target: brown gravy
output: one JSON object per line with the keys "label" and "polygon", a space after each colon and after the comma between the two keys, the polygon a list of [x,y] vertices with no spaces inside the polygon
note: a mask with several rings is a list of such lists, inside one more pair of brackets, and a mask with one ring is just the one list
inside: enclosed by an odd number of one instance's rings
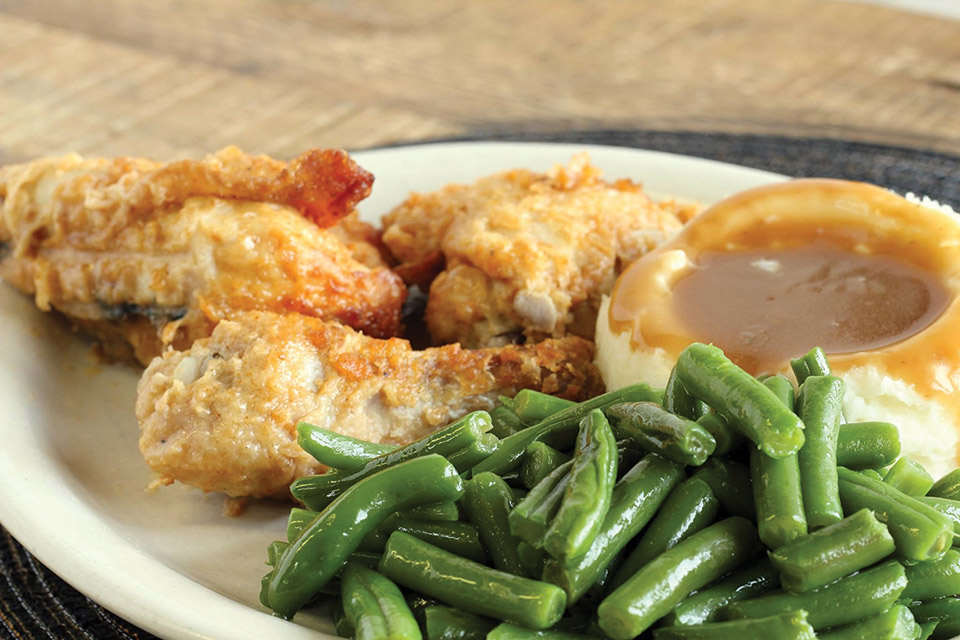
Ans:
{"label": "brown gravy", "polygon": [[913,265],[889,256],[854,253],[822,242],[793,249],[706,252],[700,255],[695,268],[676,282],[673,289],[676,318],[691,333],[720,347],[738,364],[755,373],[776,371],[788,358],[797,357],[816,345],[835,355],[875,349],[901,341],[925,328],[941,314],[951,298],[937,277]]}

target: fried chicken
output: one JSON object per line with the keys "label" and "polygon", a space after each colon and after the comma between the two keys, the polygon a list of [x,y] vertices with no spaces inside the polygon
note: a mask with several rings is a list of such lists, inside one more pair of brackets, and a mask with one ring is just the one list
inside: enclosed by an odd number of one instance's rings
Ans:
{"label": "fried chicken", "polygon": [[140,449],[149,465],[166,478],[233,496],[286,497],[292,480],[324,469],[297,445],[295,426],[301,420],[372,442],[407,443],[470,411],[491,408],[499,394],[512,394],[522,388],[534,388],[579,401],[603,391],[602,381],[592,362],[593,344],[578,338],[548,340],[540,344],[471,351],[452,345],[415,352],[404,339],[374,339],[339,324],[297,314],[252,312],[218,324],[209,338],[199,340],[188,351],[168,351],[149,365],[139,383],[136,410],[141,429]]}
{"label": "fried chicken", "polygon": [[[141,159],[87,159],[73,155],[0,168],[0,241],[8,248],[0,263],[0,276],[34,298],[39,309],[59,311],[100,339],[107,355],[119,359],[135,359],[146,364],[168,344],[180,349],[209,334],[216,322],[247,310],[293,311],[341,321],[380,338],[398,333],[406,288],[378,254],[376,232],[350,215],[355,204],[369,193],[373,177],[340,150],[311,150],[288,164],[228,148],[201,161],[182,161],[165,164]],[[325,229],[343,218],[344,224]]]}
{"label": "fried chicken", "polygon": [[654,202],[637,184],[627,180],[606,183],[585,154],[575,156],[568,167],[558,166],[544,174],[518,169],[484,178],[470,185],[450,185],[434,193],[414,195],[384,218],[383,242],[400,263],[395,270],[409,282],[424,286],[431,282],[426,313],[426,323],[436,344],[456,342],[470,348],[501,345],[524,338],[534,340],[573,334],[591,338],[601,295],[611,289],[619,268],[648,251],[674,233],[695,213],[698,207],[670,201]]}

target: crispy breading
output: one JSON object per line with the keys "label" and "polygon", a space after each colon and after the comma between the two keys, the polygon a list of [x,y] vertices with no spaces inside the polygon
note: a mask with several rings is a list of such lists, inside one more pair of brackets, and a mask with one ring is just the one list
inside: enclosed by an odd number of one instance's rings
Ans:
{"label": "crispy breading", "polygon": [[579,401],[603,391],[602,381],[592,362],[593,344],[578,338],[551,340],[538,344],[471,351],[452,345],[415,352],[404,339],[373,339],[342,325],[305,316],[252,312],[219,324],[209,338],[200,340],[184,352],[166,352],[146,369],[139,384],[136,411],[141,429],[140,449],[149,465],[163,476],[210,491],[221,491],[232,496],[285,497],[292,480],[324,469],[297,445],[295,426],[301,420],[372,442],[407,443],[470,411],[491,408],[499,394],[512,394],[521,388],[535,388]]}
{"label": "crispy breading", "polygon": [[535,340],[572,333],[591,338],[601,295],[610,291],[619,269],[679,230],[698,207],[669,201],[654,202],[637,183],[626,180],[606,183],[585,154],[578,154],[567,167],[557,166],[545,174],[515,170],[483,178],[470,185],[450,185],[433,194],[415,195],[386,216],[383,241],[400,263],[396,270],[408,280],[424,286],[441,269],[431,285],[425,320],[436,343],[459,342],[468,347],[500,345],[524,337]]}
{"label": "crispy breading", "polygon": [[[248,157],[232,147],[200,162],[182,161],[164,165],[141,159],[84,159],[74,154],[0,169],[0,241],[10,245],[0,264],[0,275],[31,296],[42,310],[57,309],[102,339],[105,352],[118,357],[132,356],[145,364],[167,344],[180,348],[203,336],[219,321],[245,310],[295,311],[341,321],[381,338],[398,334],[406,288],[378,254],[376,232],[349,214],[353,204],[369,191],[371,177],[341,151],[310,151],[288,165],[265,157]],[[344,227],[321,228],[314,222],[331,223],[346,216]]]}

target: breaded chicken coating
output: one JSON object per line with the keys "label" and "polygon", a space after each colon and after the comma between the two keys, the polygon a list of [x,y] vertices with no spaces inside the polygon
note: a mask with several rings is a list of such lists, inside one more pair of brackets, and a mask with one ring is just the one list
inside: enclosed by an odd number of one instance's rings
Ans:
{"label": "breaded chicken coating", "polygon": [[[376,249],[376,232],[350,215],[355,204],[369,193],[372,177],[341,150],[312,150],[287,164],[263,156],[253,157],[230,147],[203,160],[160,163],[136,158],[88,159],[73,155],[0,168],[0,241],[7,249],[0,262],[0,275],[34,299],[41,310],[56,309],[99,338],[108,356],[147,363],[168,344],[180,349],[207,334],[217,322],[246,310],[294,311],[340,321],[380,338],[398,334],[406,289],[399,277],[389,271]],[[346,217],[342,226],[325,228]]]}
{"label": "breaded chicken coating", "polygon": [[234,496],[286,497],[292,480],[324,469],[297,445],[295,426],[301,420],[368,441],[402,444],[417,439],[469,411],[492,408],[499,394],[512,394],[522,388],[533,388],[579,401],[603,391],[602,381],[592,362],[593,344],[578,338],[551,340],[538,344],[471,351],[452,345],[415,352],[404,339],[373,339],[342,325],[302,315],[252,312],[218,324],[209,338],[198,340],[188,351],[168,351],[149,365],[139,383],[136,410],[141,429],[140,449],[149,465],[167,479]]}
{"label": "breaded chicken coating", "polygon": [[525,338],[535,340],[572,334],[591,338],[601,295],[610,291],[620,267],[639,257],[680,229],[683,223],[695,214],[697,207],[672,201],[654,202],[637,183],[627,180],[603,181],[599,170],[590,164],[586,154],[578,154],[567,167],[557,166],[545,174],[518,169],[483,178],[470,185],[450,185],[434,193],[414,195],[384,218],[383,242],[400,263],[396,269],[410,283],[430,286],[425,319],[435,343],[459,342],[466,347],[497,346]]}

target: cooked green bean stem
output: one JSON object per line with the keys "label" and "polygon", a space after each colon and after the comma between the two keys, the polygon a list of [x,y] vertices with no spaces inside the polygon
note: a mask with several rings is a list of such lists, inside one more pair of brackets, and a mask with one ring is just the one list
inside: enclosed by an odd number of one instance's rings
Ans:
{"label": "cooked green bean stem", "polygon": [[691,396],[679,381],[677,377],[676,366],[671,371],[664,391],[663,406],[668,412],[693,420],[697,420],[701,417],[708,414],[710,410],[706,403]]}
{"label": "cooked green bean stem", "polygon": [[779,375],[774,375],[763,380],[762,384],[773,392],[781,402],[781,403],[792,411],[795,409],[796,399],[795,393],[793,385],[786,377]]}
{"label": "cooked green bean stem", "polygon": [[590,636],[564,632],[555,630],[543,631],[537,631],[507,623],[501,623],[490,632],[487,636],[487,640],[534,640],[542,638],[553,640],[588,640]]}
{"label": "cooked green bean stem", "polygon": [[708,432],[714,439],[716,444],[713,455],[718,456],[722,456],[739,449],[743,445],[744,437],[741,433],[731,428],[723,417],[715,413],[708,413],[698,418],[696,422]]}
{"label": "cooked green bean stem", "polygon": [[933,486],[934,480],[920,464],[906,457],[902,457],[887,471],[883,481],[907,495],[916,497],[925,496]]}
{"label": "cooked green bean stem", "polygon": [[424,626],[427,640],[484,640],[489,632],[496,626],[495,622],[477,615],[442,605],[432,605],[424,608]]}
{"label": "cooked green bean stem", "polygon": [[944,515],[915,498],[906,495],[886,483],[870,478],[863,474],[840,467],[838,471],[841,501],[844,509],[848,513],[865,508],[873,510],[880,521],[885,523],[896,544],[898,554],[909,561],[921,562],[939,558],[951,546],[953,535],[953,523]]}
{"label": "cooked green bean stem", "polygon": [[630,402],[614,405],[607,410],[607,414],[613,420],[618,437],[629,439],[646,451],[658,454],[681,463],[694,466],[702,465],[716,448],[716,442],[711,434],[696,422],[672,413],[653,402]]}
{"label": "cooked green bean stem", "polygon": [[489,414],[481,410],[464,416],[445,427],[406,446],[374,459],[362,468],[352,473],[342,473],[331,471],[323,475],[309,476],[296,480],[291,486],[291,493],[309,508],[315,511],[321,510],[347,489],[364,479],[384,469],[408,460],[432,454],[447,456],[455,454],[475,442],[485,433],[491,429]]}
{"label": "cooked green bean stem", "polygon": [[331,468],[347,472],[359,470],[373,459],[397,449],[397,445],[372,443],[354,438],[301,421],[297,426],[299,446],[321,463]]}
{"label": "cooked green bean stem", "polygon": [[520,480],[530,490],[559,466],[569,461],[572,457],[541,442],[533,442],[527,447],[520,469]]}
{"label": "cooked green bean stem", "polygon": [[778,592],[731,604],[723,610],[731,618],[759,618],[799,610],[807,610],[809,623],[817,630],[854,623],[864,618],[879,615],[895,604],[906,586],[907,582],[903,567],[897,561],[890,561],[870,569],[843,578],[818,589],[798,594]]}
{"label": "cooked green bean stem", "polygon": [[804,442],[803,424],[795,414],[778,400],[776,394],[728,359],[719,348],[694,342],[680,353],[676,367],[679,380],[690,393],[712,407],[726,419],[728,423],[752,441],[768,455],[777,458],[796,453]]}
{"label": "cooked green bean stem", "polygon": [[930,506],[938,511],[948,517],[953,524],[955,537],[955,542],[960,533],[960,502],[955,500],[926,496],[916,498],[921,502]]}
{"label": "cooked green bean stem", "polygon": [[715,583],[686,598],[661,620],[666,625],[689,626],[718,621],[720,610],[730,604],[752,598],[772,591],[779,586],[779,573],[767,558],[761,558],[757,561],[747,564]]}
{"label": "cooked green bean stem", "polygon": [[802,385],[809,376],[830,376],[831,370],[825,352],[819,347],[813,347],[806,355],[791,360],[791,366],[797,379],[798,383]]}
{"label": "cooked green bean stem", "polygon": [[460,499],[463,491],[463,483],[455,468],[440,455],[429,455],[406,461],[365,478],[342,493],[302,531],[278,560],[268,587],[268,600],[271,608],[279,615],[288,619],[333,577],[350,554],[357,549],[361,540],[395,511],[419,505]]}
{"label": "cooked green bean stem", "polygon": [[937,480],[928,492],[928,496],[955,500],[960,500],[960,467]]}
{"label": "cooked green bean stem", "polygon": [[807,533],[807,526],[802,499],[798,456],[794,454],[779,459],[770,457],[761,450],[750,448],[750,464],[758,530],[761,540],[769,547],[773,549],[788,543]]}
{"label": "cooked green bean stem", "polygon": [[575,402],[530,389],[524,389],[517,393],[513,400],[512,410],[519,417],[522,422],[529,424],[535,424],[565,409],[575,406]]}
{"label": "cooked green bean stem", "polygon": [[817,635],[820,640],[912,640],[918,637],[921,631],[920,627],[916,622],[911,611],[905,605],[895,605],[885,612],[850,625],[831,630]]}
{"label": "cooked green bean stem", "polygon": [[342,604],[346,617],[354,628],[356,640],[419,640],[422,636],[418,625],[399,588],[387,578],[375,571],[354,562],[348,562],[341,578],[342,592]]}
{"label": "cooked green bean stem", "polygon": [[913,601],[960,595],[960,551],[950,548],[942,558],[905,567],[908,584],[902,595],[903,598]]}
{"label": "cooked green bean stem", "polygon": [[401,532],[397,532],[391,535],[380,565],[380,572],[401,585],[472,613],[521,624],[534,629],[548,629],[561,618],[566,604],[566,598],[562,589],[550,584],[502,572],[452,554]]}
{"label": "cooked green bean stem", "polygon": [[490,412],[492,428],[490,432],[499,438],[504,439],[527,427],[511,409],[502,405],[495,408]]}
{"label": "cooked green bean stem", "polygon": [[780,572],[781,582],[784,588],[795,593],[808,591],[825,585],[846,575],[869,566],[894,552],[895,544],[886,527],[880,523],[869,509],[861,509],[847,518],[793,541],[770,552],[770,559]]}
{"label": "cooked green bean stem", "polygon": [[740,620],[683,627],[666,627],[655,630],[653,634],[653,640],[745,640],[752,639],[775,640],[816,640],[818,636],[808,622],[806,611],[799,610],[764,618]]}
{"label": "cooked green bean stem", "polygon": [[402,518],[437,521],[455,521],[459,519],[460,515],[456,503],[448,502],[428,505],[424,505],[401,511],[397,515]]}
{"label": "cooked green bean stem", "polygon": [[650,453],[629,471],[615,486],[610,507],[594,542],[586,554],[569,568],[554,560],[548,560],[543,572],[543,579],[560,586],[567,592],[569,605],[578,601],[600,577],[606,568],[626,545],[653,517],[676,485],[684,478],[682,465]]}
{"label": "cooked green bean stem", "polygon": [[798,404],[798,413],[805,426],[805,442],[798,455],[803,506],[808,526],[815,529],[838,522],[844,517],[839,496],[836,455],[839,428],[842,417],[842,404],[845,388],[843,380],[837,377],[811,375],[806,378]]}
{"label": "cooked green bean stem", "polygon": [[641,569],[603,600],[597,610],[600,627],[614,640],[628,640],[637,636],[670,611],[692,592],[703,587],[727,573],[755,555],[759,544],[755,527],[745,518],[732,517],[712,525],[698,532],[664,553]]}
{"label": "cooked green bean stem", "polygon": [[708,484],[725,512],[730,515],[735,515],[752,519],[756,519],[756,508],[754,504],[750,470],[743,465],[723,458],[710,458],[691,476],[699,478]]}
{"label": "cooked green bean stem", "polygon": [[483,433],[477,439],[461,449],[446,456],[449,462],[455,466],[461,474],[473,468],[477,464],[496,452],[499,446],[501,441],[491,433]]}
{"label": "cooked green bean stem", "polygon": [[481,541],[492,561],[495,568],[517,575],[526,575],[518,553],[519,540],[511,534],[508,516],[513,507],[513,496],[505,481],[491,473],[480,473],[467,482],[462,500],[466,517],[476,528],[479,533]]}
{"label": "cooked green bean stem", "polygon": [[640,569],[661,554],[696,532],[701,530],[713,522],[719,511],[719,502],[708,485],[700,478],[690,478],[682,483],[673,490],[653,520],[643,533],[634,549],[620,566],[610,582],[610,589],[615,589]]}
{"label": "cooked green bean stem", "polygon": [[508,519],[512,535],[538,548],[542,547],[542,540],[549,522],[558,510],[569,479],[569,472],[573,465],[572,460],[559,466],[537,485],[531,489],[525,498],[518,503],[511,512]]}
{"label": "cooked green bean stem", "polygon": [[519,466],[526,449],[533,441],[542,441],[560,450],[564,450],[573,446],[578,432],[581,420],[594,409],[605,409],[620,402],[631,401],[662,401],[662,392],[652,389],[648,384],[635,384],[596,397],[563,410],[530,427],[504,439],[498,451],[473,469],[475,473],[486,471],[494,472],[501,476]]}
{"label": "cooked green bean stem", "polygon": [[578,437],[568,484],[559,509],[544,536],[543,547],[551,556],[568,564],[585,554],[595,539],[609,507],[617,474],[617,450],[616,439],[607,419],[600,410],[594,410],[583,419]]}
{"label": "cooked green bean stem", "polygon": [[900,454],[901,446],[898,428],[890,423],[882,422],[843,423],[839,429],[837,447],[837,465],[856,470],[872,468],[873,469],[885,467],[894,462]]}

